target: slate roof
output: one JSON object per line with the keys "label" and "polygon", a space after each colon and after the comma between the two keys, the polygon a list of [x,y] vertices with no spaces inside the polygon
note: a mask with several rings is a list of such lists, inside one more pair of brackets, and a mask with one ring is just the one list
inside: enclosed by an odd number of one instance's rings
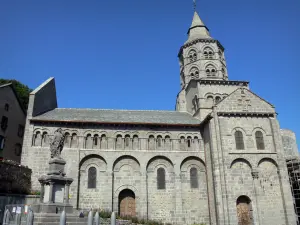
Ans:
{"label": "slate roof", "polygon": [[65,108],[57,108],[43,114],[33,117],[32,120],[37,121],[55,121],[70,122],[109,123],[137,124],[157,124],[180,125],[199,125],[201,121],[193,117],[189,114],[184,112],[170,111],[159,111],[151,110],[147,111],[139,110],[118,110],[96,109],[87,109]]}

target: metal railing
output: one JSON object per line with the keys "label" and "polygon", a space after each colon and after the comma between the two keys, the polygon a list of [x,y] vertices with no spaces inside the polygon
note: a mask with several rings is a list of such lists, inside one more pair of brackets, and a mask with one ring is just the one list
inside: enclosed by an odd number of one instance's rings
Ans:
{"label": "metal railing", "polygon": [[[34,213],[30,206],[26,205],[8,205],[5,207],[5,211],[2,225],[33,225],[34,223]],[[88,214],[87,221],[87,225],[100,225],[100,216],[98,211],[94,213],[91,209]],[[63,210],[59,218],[59,225],[66,225],[67,223],[67,217],[68,217],[65,211],[66,210]],[[112,212],[110,220],[111,220],[111,225],[116,225],[116,216],[115,212]]]}

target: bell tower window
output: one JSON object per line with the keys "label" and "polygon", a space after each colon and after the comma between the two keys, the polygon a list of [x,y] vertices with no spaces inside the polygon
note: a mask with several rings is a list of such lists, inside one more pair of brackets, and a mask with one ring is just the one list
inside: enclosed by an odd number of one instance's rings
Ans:
{"label": "bell tower window", "polygon": [[217,71],[215,67],[213,65],[209,64],[210,65],[206,66],[206,70],[205,68],[206,74],[208,76],[216,76],[217,75]]}
{"label": "bell tower window", "polygon": [[195,50],[191,50],[188,55],[189,55],[189,60],[190,64],[191,62],[195,62],[197,59],[197,54]]}
{"label": "bell tower window", "polygon": [[214,57],[214,52],[210,47],[206,47],[203,52],[204,58],[207,59],[213,59]]}

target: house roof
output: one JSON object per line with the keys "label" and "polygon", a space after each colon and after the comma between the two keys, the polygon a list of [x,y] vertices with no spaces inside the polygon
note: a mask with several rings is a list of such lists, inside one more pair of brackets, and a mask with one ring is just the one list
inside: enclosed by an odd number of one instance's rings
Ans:
{"label": "house roof", "polygon": [[14,88],[12,84],[13,83],[6,83],[8,84],[4,84],[0,85],[0,88],[10,87],[12,89],[15,96],[21,109],[26,116],[26,111],[23,107],[23,106],[20,101],[20,99],[19,99],[15,89]]}
{"label": "house roof", "polygon": [[32,118],[33,121],[74,122],[102,123],[108,123],[131,124],[146,124],[177,125],[198,126],[201,121],[193,117],[189,114],[184,112],[170,111],[148,110],[121,110],[99,109],[90,109],[68,108],[57,108],[43,114],[36,116]]}

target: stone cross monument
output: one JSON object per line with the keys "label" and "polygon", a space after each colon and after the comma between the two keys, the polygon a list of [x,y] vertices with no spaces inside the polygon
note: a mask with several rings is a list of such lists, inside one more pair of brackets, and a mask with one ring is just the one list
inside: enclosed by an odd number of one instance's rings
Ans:
{"label": "stone cross monument", "polygon": [[64,168],[66,163],[66,161],[60,156],[64,146],[65,135],[63,133],[61,127],[55,131],[53,139],[51,141],[50,146],[51,158],[49,161],[49,172],[45,175],[39,178],[39,181],[41,185],[41,190],[40,203],[35,206],[35,211],[43,213],[57,213],[60,211],[64,210],[68,213],[73,213],[73,208],[69,201],[69,188],[74,179],[66,177],[65,176]]}

